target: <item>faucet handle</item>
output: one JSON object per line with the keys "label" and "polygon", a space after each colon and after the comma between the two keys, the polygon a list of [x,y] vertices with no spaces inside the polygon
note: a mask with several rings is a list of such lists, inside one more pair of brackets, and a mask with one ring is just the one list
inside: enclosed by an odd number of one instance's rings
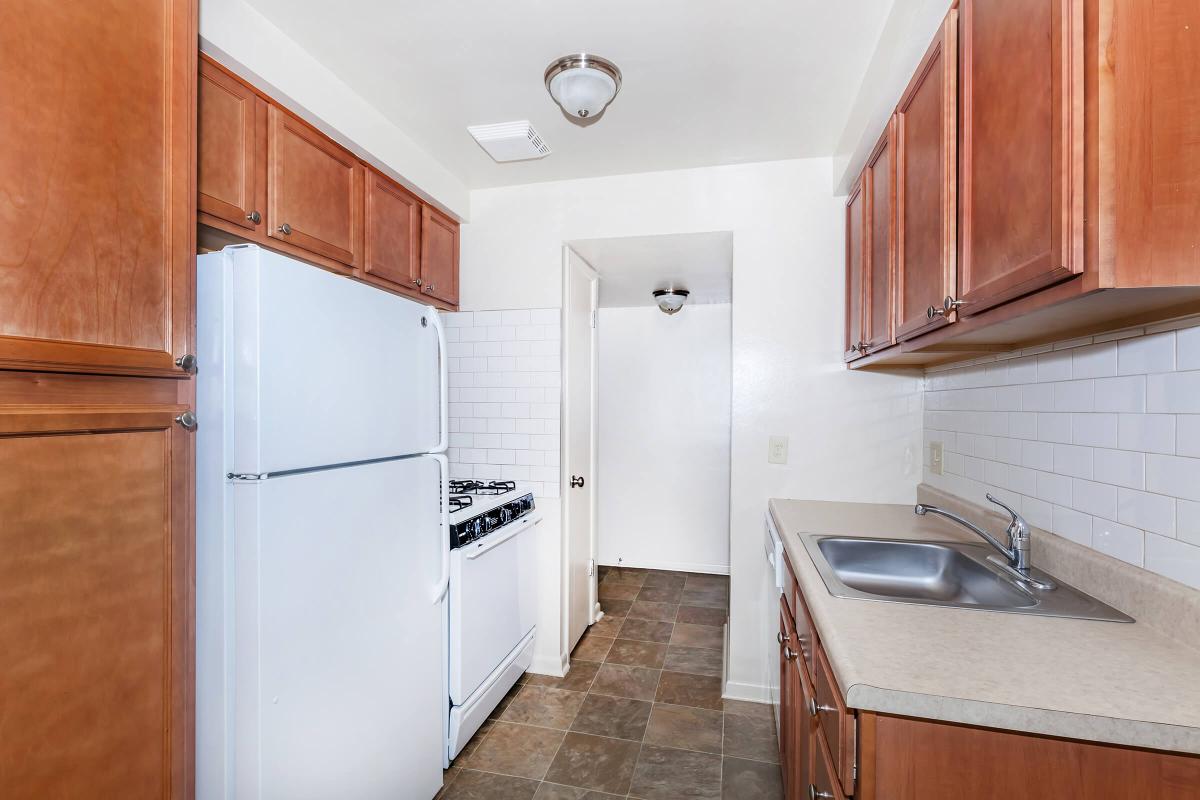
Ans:
{"label": "faucet handle", "polygon": [[1010,546],[1013,540],[1019,540],[1028,538],[1029,534],[1029,526],[1023,517],[1012,508],[989,493],[985,495],[987,500],[1005,510],[1010,515],[1011,520],[1007,530],[1010,538]]}

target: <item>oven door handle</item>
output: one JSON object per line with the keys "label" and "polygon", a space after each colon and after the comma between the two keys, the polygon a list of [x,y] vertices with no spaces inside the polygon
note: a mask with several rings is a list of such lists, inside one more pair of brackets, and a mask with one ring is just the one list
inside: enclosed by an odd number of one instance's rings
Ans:
{"label": "oven door handle", "polygon": [[505,535],[490,542],[485,543],[473,549],[469,549],[466,555],[466,559],[473,560],[506,542],[525,531],[528,528],[541,522],[540,516],[530,524],[530,520],[526,519],[522,521],[513,524],[515,529]]}

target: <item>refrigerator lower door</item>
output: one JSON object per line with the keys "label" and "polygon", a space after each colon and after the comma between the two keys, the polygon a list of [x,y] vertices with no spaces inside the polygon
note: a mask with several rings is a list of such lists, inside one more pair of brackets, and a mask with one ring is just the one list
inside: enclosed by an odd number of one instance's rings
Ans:
{"label": "refrigerator lower door", "polygon": [[[253,246],[234,246],[222,251],[224,279],[231,283],[223,330],[226,357],[232,362],[232,397],[238,429],[234,444],[233,471],[247,473],[266,473],[434,451],[440,443],[439,337],[432,308]],[[202,280],[209,264],[201,262]],[[201,300],[217,294],[201,292]],[[201,306],[201,317],[210,310]]]}
{"label": "refrigerator lower door", "polygon": [[418,457],[232,484],[235,524],[234,573],[234,772],[237,800],[324,800],[335,797],[363,799],[430,798],[441,788],[446,704],[443,683],[442,607],[433,602],[445,546],[438,507],[439,469],[434,458]]}

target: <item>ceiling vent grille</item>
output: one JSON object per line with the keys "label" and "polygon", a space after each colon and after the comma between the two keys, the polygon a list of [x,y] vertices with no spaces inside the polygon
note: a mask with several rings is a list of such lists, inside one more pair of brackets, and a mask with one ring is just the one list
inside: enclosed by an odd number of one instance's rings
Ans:
{"label": "ceiling vent grille", "polygon": [[497,162],[508,162],[542,158],[552,152],[528,120],[512,122],[472,126],[468,126],[468,131],[480,146]]}

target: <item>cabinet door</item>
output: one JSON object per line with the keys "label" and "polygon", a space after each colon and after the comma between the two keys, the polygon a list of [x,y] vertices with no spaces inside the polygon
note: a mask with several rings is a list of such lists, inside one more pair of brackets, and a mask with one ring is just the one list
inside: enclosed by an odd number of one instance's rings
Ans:
{"label": "cabinet door", "polygon": [[780,757],[781,771],[786,798],[804,797],[809,781],[811,754],[811,736],[814,729],[807,708],[807,699],[803,674],[804,669],[797,645],[798,638],[785,604],[781,599],[780,614],[780,632],[783,638],[779,650],[780,690]]}
{"label": "cabinet door", "polygon": [[864,173],[865,182],[867,229],[865,253],[866,263],[866,285],[864,289],[863,336],[868,352],[883,348],[894,342],[892,309],[893,291],[893,274],[895,266],[895,236],[894,213],[895,165],[893,141],[894,119],[889,123],[869,159]]}
{"label": "cabinet door", "polygon": [[424,205],[422,222],[421,269],[424,292],[452,305],[457,305],[458,298],[459,225],[446,216]]}
{"label": "cabinet door", "polygon": [[961,314],[973,314],[1083,271],[1083,25],[1081,4],[1073,0],[963,0],[961,14],[961,142],[959,299],[963,302]]}
{"label": "cabinet door", "polygon": [[269,112],[268,235],[306,251],[351,267],[358,265],[361,216],[363,167],[354,156],[305,123],[279,108],[271,105]]}
{"label": "cabinet door", "polygon": [[0,796],[7,798],[189,798],[193,794],[193,577],[192,437],[172,420],[181,409],[122,407],[7,406],[0,408],[0,565],[0,764]]}
{"label": "cabinet door", "polygon": [[867,203],[863,185],[863,176],[859,177],[848,198],[846,208],[846,279],[845,344],[844,357],[846,361],[851,361],[865,354],[863,312],[866,259],[865,240],[867,223],[866,214]]}
{"label": "cabinet door", "polygon": [[250,88],[234,78],[203,56],[200,62],[198,97],[198,210],[250,231],[261,229],[266,206],[266,125],[267,103]]}
{"label": "cabinet door", "polygon": [[180,374],[173,360],[190,349],[195,247],[194,129],[196,50],[196,8],[193,0],[127,0],[117,3],[15,2],[0,6],[0,367],[152,374]]}
{"label": "cabinet door", "polygon": [[951,9],[903,96],[896,112],[896,190],[897,246],[895,328],[897,341],[907,339],[954,320],[955,311],[942,312],[944,298],[955,295],[956,273],[956,140],[957,10]]}
{"label": "cabinet door", "polygon": [[421,245],[422,205],[420,201],[393,181],[368,168],[365,207],[365,232],[363,270],[365,274],[407,291],[418,292],[422,284],[421,273]]}

